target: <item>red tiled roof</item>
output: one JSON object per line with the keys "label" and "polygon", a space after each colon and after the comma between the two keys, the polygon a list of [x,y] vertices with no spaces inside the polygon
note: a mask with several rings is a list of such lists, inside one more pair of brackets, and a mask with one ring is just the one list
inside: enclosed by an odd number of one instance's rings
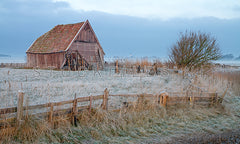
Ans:
{"label": "red tiled roof", "polygon": [[52,29],[38,38],[31,46],[27,51],[27,53],[51,53],[65,51],[80,29],[84,23],[85,22],[81,22],[81,23],[72,24],[62,25],[58,25],[56,26]]}

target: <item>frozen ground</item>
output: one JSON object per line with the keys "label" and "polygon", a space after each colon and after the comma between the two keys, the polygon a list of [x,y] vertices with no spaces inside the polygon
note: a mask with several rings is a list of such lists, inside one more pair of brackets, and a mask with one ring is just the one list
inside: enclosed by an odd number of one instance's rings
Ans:
{"label": "frozen ground", "polygon": [[[133,125],[126,125],[127,121],[118,115],[114,118],[110,114],[107,123],[101,123],[99,127],[90,126],[73,128],[70,132],[62,132],[68,134],[63,136],[67,141],[82,135],[86,137],[85,142],[102,143],[176,143],[183,141],[191,143],[202,141],[201,135],[206,142],[206,136],[213,134],[218,134],[228,130],[239,130],[240,105],[240,97],[235,95],[230,89],[224,98],[223,104],[219,107],[198,107],[194,108],[188,107],[178,108],[178,107],[161,111],[161,108],[158,112],[164,112],[151,116],[149,110],[147,114],[139,112],[138,113],[132,112],[128,119],[133,119]],[[151,76],[147,74],[115,74],[113,69],[111,72],[108,70],[97,72],[92,71],[76,72],[43,70],[23,69],[18,69],[0,68],[0,108],[5,107],[16,106],[17,95],[18,91],[22,89],[25,93],[25,104],[27,98],[29,105],[44,103],[55,101],[63,101],[73,99],[76,92],[77,97],[102,94],[105,88],[109,89],[111,94],[151,93],[155,94],[164,91],[170,92],[175,91],[183,91],[190,83],[188,79],[183,79],[181,75],[165,73],[157,76]],[[199,87],[203,87],[212,92],[216,91],[221,93],[226,89],[227,81],[217,79],[213,74],[207,77],[199,75],[195,81],[192,76],[192,83]],[[139,116],[144,123],[137,125],[134,116]],[[96,132],[102,138],[95,140],[92,131]],[[124,134],[122,136],[113,134],[107,135],[111,132]],[[207,142],[215,142],[215,139],[211,139]],[[44,141],[41,143],[49,143],[49,141]],[[216,139],[221,139],[216,135]],[[230,140],[232,137],[227,135]],[[121,99],[115,99],[116,102]],[[126,129],[123,132],[122,128]],[[211,77],[215,77],[213,80]],[[233,135],[234,137],[239,135]],[[126,112],[125,119],[127,114]]]}
{"label": "frozen ground", "polygon": [[[143,73],[139,74],[115,74],[113,69],[112,71],[108,70],[96,72],[94,71],[83,71],[79,72],[75,71],[59,71],[45,70],[23,69],[18,69],[0,68],[0,108],[7,107],[16,106],[17,100],[17,94],[19,90],[23,90],[25,93],[25,102],[28,101],[28,105],[39,104],[50,102],[55,102],[68,100],[73,99],[75,94],[80,97],[103,94],[104,89],[107,88],[109,89],[111,94],[133,94],[150,93],[155,94],[159,93],[163,91],[172,92],[180,92],[184,90],[188,85],[189,81],[176,74],[163,74],[156,76],[152,76]],[[209,82],[210,81],[203,77],[197,81],[197,86],[209,88],[215,91],[222,91],[221,86],[215,84],[209,86]],[[225,83],[218,83],[222,86]]]}

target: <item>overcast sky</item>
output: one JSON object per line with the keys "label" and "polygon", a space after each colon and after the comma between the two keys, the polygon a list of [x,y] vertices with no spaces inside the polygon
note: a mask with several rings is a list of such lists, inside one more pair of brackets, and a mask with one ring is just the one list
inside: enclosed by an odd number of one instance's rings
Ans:
{"label": "overcast sky", "polygon": [[224,19],[240,18],[240,0],[52,0],[55,1],[63,1],[69,3],[72,8],[77,11],[99,11],[108,13],[113,14],[118,14],[132,16],[147,18],[159,18],[164,20],[174,18],[185,18],[208,17],[214,17]]}
{"label": "overcast sky", "polygon": [[221,49],[224,54],[232,53],[235,57],[240,56],[240,0],[163,0],[90,0],[0,0],[0,54],[5,54],[13,56],[17,55],[26,56],[26,51],[33,42],[40,36],[59,24],[65,24],[81,22],[87,19],[89,20],[107,56],[127,56],[131,55],[140,57],[145,56],[167,57],[170,47],[178,40],[179,33],[187,30],[204,32],[209,33],[217,39]]}

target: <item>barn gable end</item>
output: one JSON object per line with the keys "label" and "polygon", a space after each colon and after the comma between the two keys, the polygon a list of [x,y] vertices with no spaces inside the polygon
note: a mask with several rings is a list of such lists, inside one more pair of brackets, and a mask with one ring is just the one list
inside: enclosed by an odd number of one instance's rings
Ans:
{"label": "barn gable end", "polygon": [[56,67],[57,69],[62,68],[66,66],[73,68],[73,66],[78,68],[80,66],[87,66],[92,65],[99,68],[103,68],[104,56],[104,52],[88,20],[80,23],[73,24],[61,25],[56,26],[52,29],[38,38],[29,48],[26,53],[27,53],[27,61],[28,67],[37,67],[41,68]]}
{"label": "barn gable end", "polygon": [[82,27],[82,28],[74,40],[70,48],[69,47],[69,51],[78,51],[86,60],[90,64],[96,67],[102,68],[104,60],[104,54],[105,54],[90,24],[87,20],[86,22]]}

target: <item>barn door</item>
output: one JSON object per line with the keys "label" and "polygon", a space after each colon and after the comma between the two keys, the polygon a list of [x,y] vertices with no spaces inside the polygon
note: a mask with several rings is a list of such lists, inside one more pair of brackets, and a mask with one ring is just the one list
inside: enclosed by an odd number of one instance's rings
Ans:
{"label": "barn door", "polygon": [[88,69],[89,65],[85,59],[77,52],[79,51],[68,51],[70,52],[66,52],[65,57],[64,63],[62,68],[64,69],[73,70],[81,70]]}

